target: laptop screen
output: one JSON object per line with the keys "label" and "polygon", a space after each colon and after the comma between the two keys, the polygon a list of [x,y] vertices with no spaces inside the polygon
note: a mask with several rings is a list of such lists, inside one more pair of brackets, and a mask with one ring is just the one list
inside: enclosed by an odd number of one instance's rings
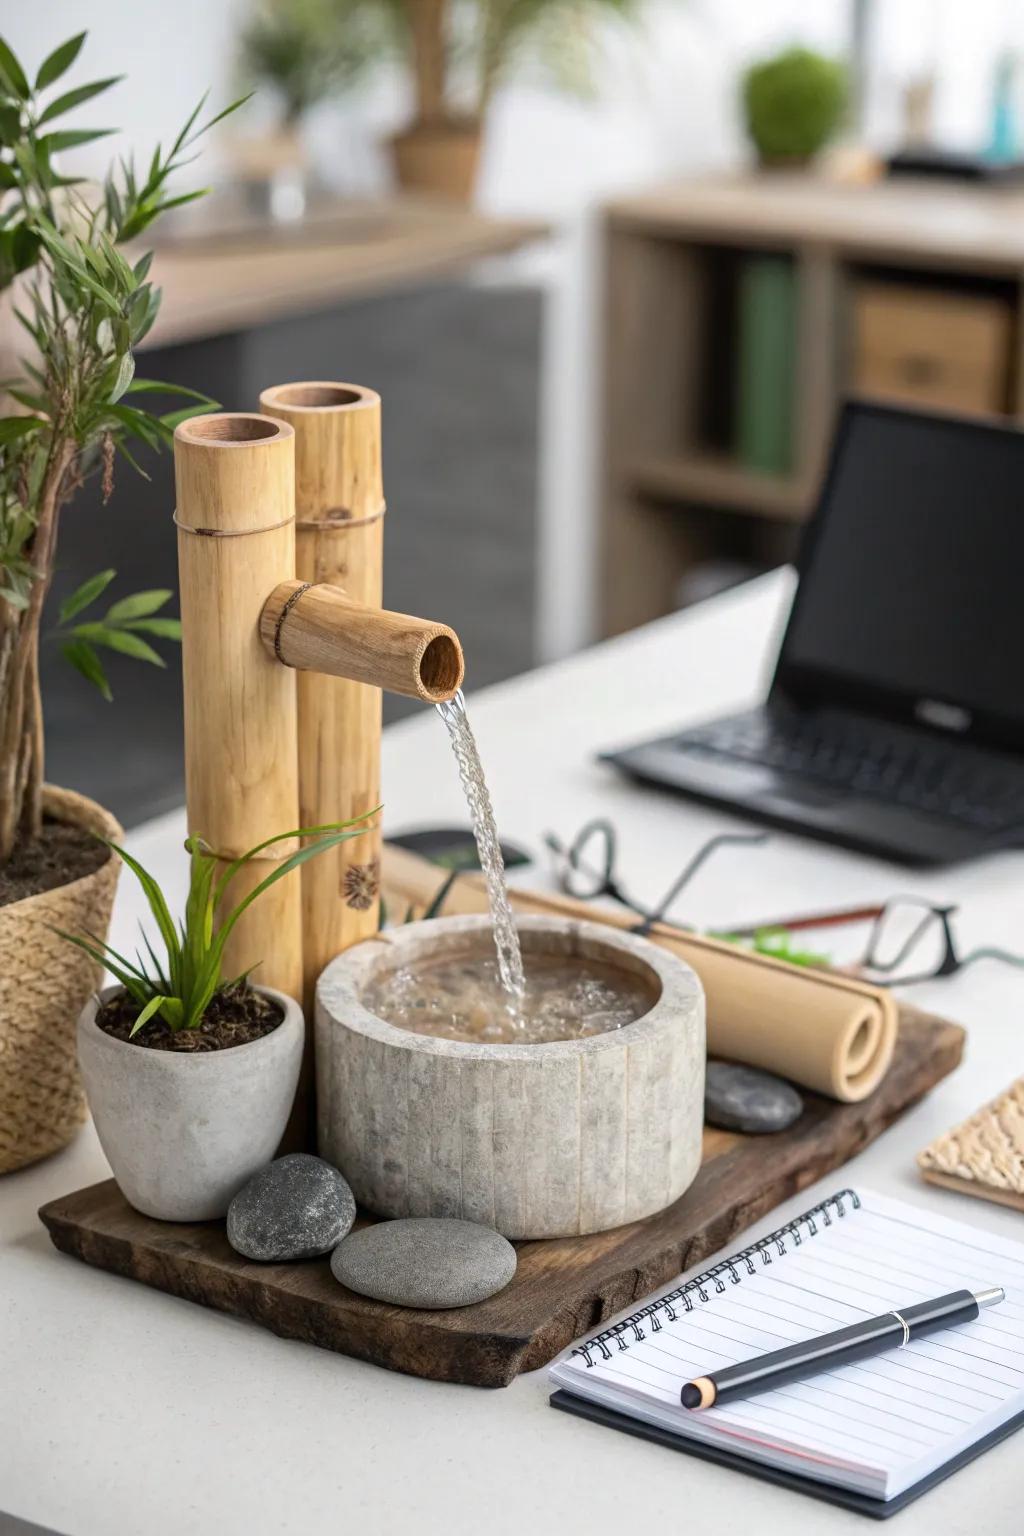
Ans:
{"label": "laptop screen", "polygon": [[852,402],[844,409],[820,505],[802,550],[800,586],[784,642],[776,685],[808,701],[866,707],[1006,745],[1024,745],[1024,431]]}

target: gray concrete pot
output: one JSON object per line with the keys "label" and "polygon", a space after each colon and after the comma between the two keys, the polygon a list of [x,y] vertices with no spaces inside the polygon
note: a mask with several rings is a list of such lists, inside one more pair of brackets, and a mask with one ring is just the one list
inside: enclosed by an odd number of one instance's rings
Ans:
{"label": "gray concrete pot", "polygon": [[642,939],[595,924],[547,917],[517,919],[527,970],[531,954],[543,952],[592,957],[648,976],[659,999],[645,1016],[623,1029],[583,1039],[537,1045],[473,1044],[419,1035],[391,1025],[367,1011],[360,999],[378,973],[491,942],[487,917],[440,918],[391,931],[346,951],[325,969],[317,988],[316,1044],[320,1153],[343,1171],[361,1205],[383,1216],[455,1216],[487,1224],[512,1238],[548,1238],[597,1232],[650,1215],[678,1199],[695,1177],[701,1160],[705,1050],[704,997],[698,978],[684,962]]}
{"label": "gray concrete pot", "polygon": [[[304,1024],[297,1002],[270,987],[258,989],[286,1012],[282,1024],[259,1040],[219,1051],[194,1054],[150,1050],[115,1039],[100,1029],[95,1022],[99,999],[92,997],[78,1021],[78,1057],[97,1133],[121,1191],[136,1210],[167,1221],[197,1221],[223,1217],[232,1198],[251,1175],[273,1158],[284,1132],[296,1090],[303,1048]],[[121,989],[111,986],[99,996],[103,1001]]]}

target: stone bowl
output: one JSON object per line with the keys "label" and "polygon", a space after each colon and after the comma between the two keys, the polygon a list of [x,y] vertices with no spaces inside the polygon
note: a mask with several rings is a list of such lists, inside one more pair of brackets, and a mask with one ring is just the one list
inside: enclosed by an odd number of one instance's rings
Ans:
{"label": "stone bowl", "polygon": [[436,919],[387,932],[347,951],[327,966],[317,986],[316,1037],[319,1150],[343,1172],[361,1206],[383,1217],[457,1217],[490,1225],[509,1238],[530,1239],[584,1235],[647,1217],[677,1200],[695,1178],[701,1160],[705,1058],[705,1011],[702,985],[687,964],[643,939],[595,924],[552,917],[521,917],[517,921],[527,971],[532,954],[588,957],[646,977],[656,1000],[648,1012],[627,1027],[594,1036],[542,1044],[467,1043],[414,1033],[386,1022],[366,1009],[361,998],[383,971],[438,961],[447,954],[488,954],[491,946],[490,922],[483,915]]}

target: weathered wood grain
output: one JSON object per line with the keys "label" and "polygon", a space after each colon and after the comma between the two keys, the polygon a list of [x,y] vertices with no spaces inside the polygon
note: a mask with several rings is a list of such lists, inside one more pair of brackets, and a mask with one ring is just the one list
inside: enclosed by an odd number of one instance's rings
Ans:
{"label": "weathered wood grain", "polygon": [[808,1093],[804,1116],[786,1132],[760,1140],[714,1131],[705,1132],[704,1162],[697,1180],[680,1200],[656,1217],[588,1238],[520,1243],[518,1275],[503,1293],[475,1306],[447,1312],[414,1311],[382,1305],[353,1295],[333,1281],[327,1260],[292,1265],[259,1265],[245,1260],[229,1249],[221,1223],[178,1226],[147,1219],[130,1209],[112,1180],[48,1203],[39,1213],[56,1247],[89,1263],[171,1293],[256,1322],[276,1333],[422,1377],[487,1386],[505,1386],[520,1372],[542,1366],[572,1340],[726,1244],[781,1201],[839,1167],[879,1135],[960,1062],[965,1032],[958,1025],[903,1009],[896,1055],[884,1082],[866,1102],[845,1105]]}

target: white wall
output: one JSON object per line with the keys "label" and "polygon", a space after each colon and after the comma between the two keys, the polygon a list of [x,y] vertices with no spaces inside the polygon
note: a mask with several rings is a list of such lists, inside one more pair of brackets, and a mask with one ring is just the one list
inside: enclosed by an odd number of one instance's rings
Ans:
{"label": "white wall", "polygon": [[[746,153],[736,107],[736,79],[745,61],[796,40],[836,53],[847,43],[851,0],[647,0],[642,27],[608,29],[597,100],[579,103],[521,83],[506,90],[495,103],[486,143],[479,201],[492,212],[549,218],[563,230],[552,290],[544,369],[540,624],[539,649],[547,658],[569,652],[590,637],[592,609],[594,279],[585,209],[604,195],[672,175],[735,164]],[[29,67],[72,31],[90,27],[88,45],[69,82],[122,72],[129,78],[90,112],[90,121],[123,125],[125,141],[147,154],[154,140],[171,137],[202,91],[210,86],[211,106],[225,103],[233,89],[233,37],[247,0],[41,0],[18,4],[5,0],[4,33]],[[870,135],[881,146],[897,137],[900,94],[908,79],[933,66],[939,73],[936,123],[945,138],[965,146],[985,142],[995,50],[1007,40],[1024,49],[1024,7],[1016,0],[875,0],[867,115]],[[322,172],[342,190],[372,192],[387,184],[387,166],[380,140],[400,123],[407,108],[407,89],[396,74],[339,106],[321,107],[309,121],[309,138]],[[111,145],[104,141],[78,153],[87,171],[104,165]],[[193,178],[215,173],[218,153],[214,143]],[[247,109],[250,128],[269,110],[265,100]]]}

